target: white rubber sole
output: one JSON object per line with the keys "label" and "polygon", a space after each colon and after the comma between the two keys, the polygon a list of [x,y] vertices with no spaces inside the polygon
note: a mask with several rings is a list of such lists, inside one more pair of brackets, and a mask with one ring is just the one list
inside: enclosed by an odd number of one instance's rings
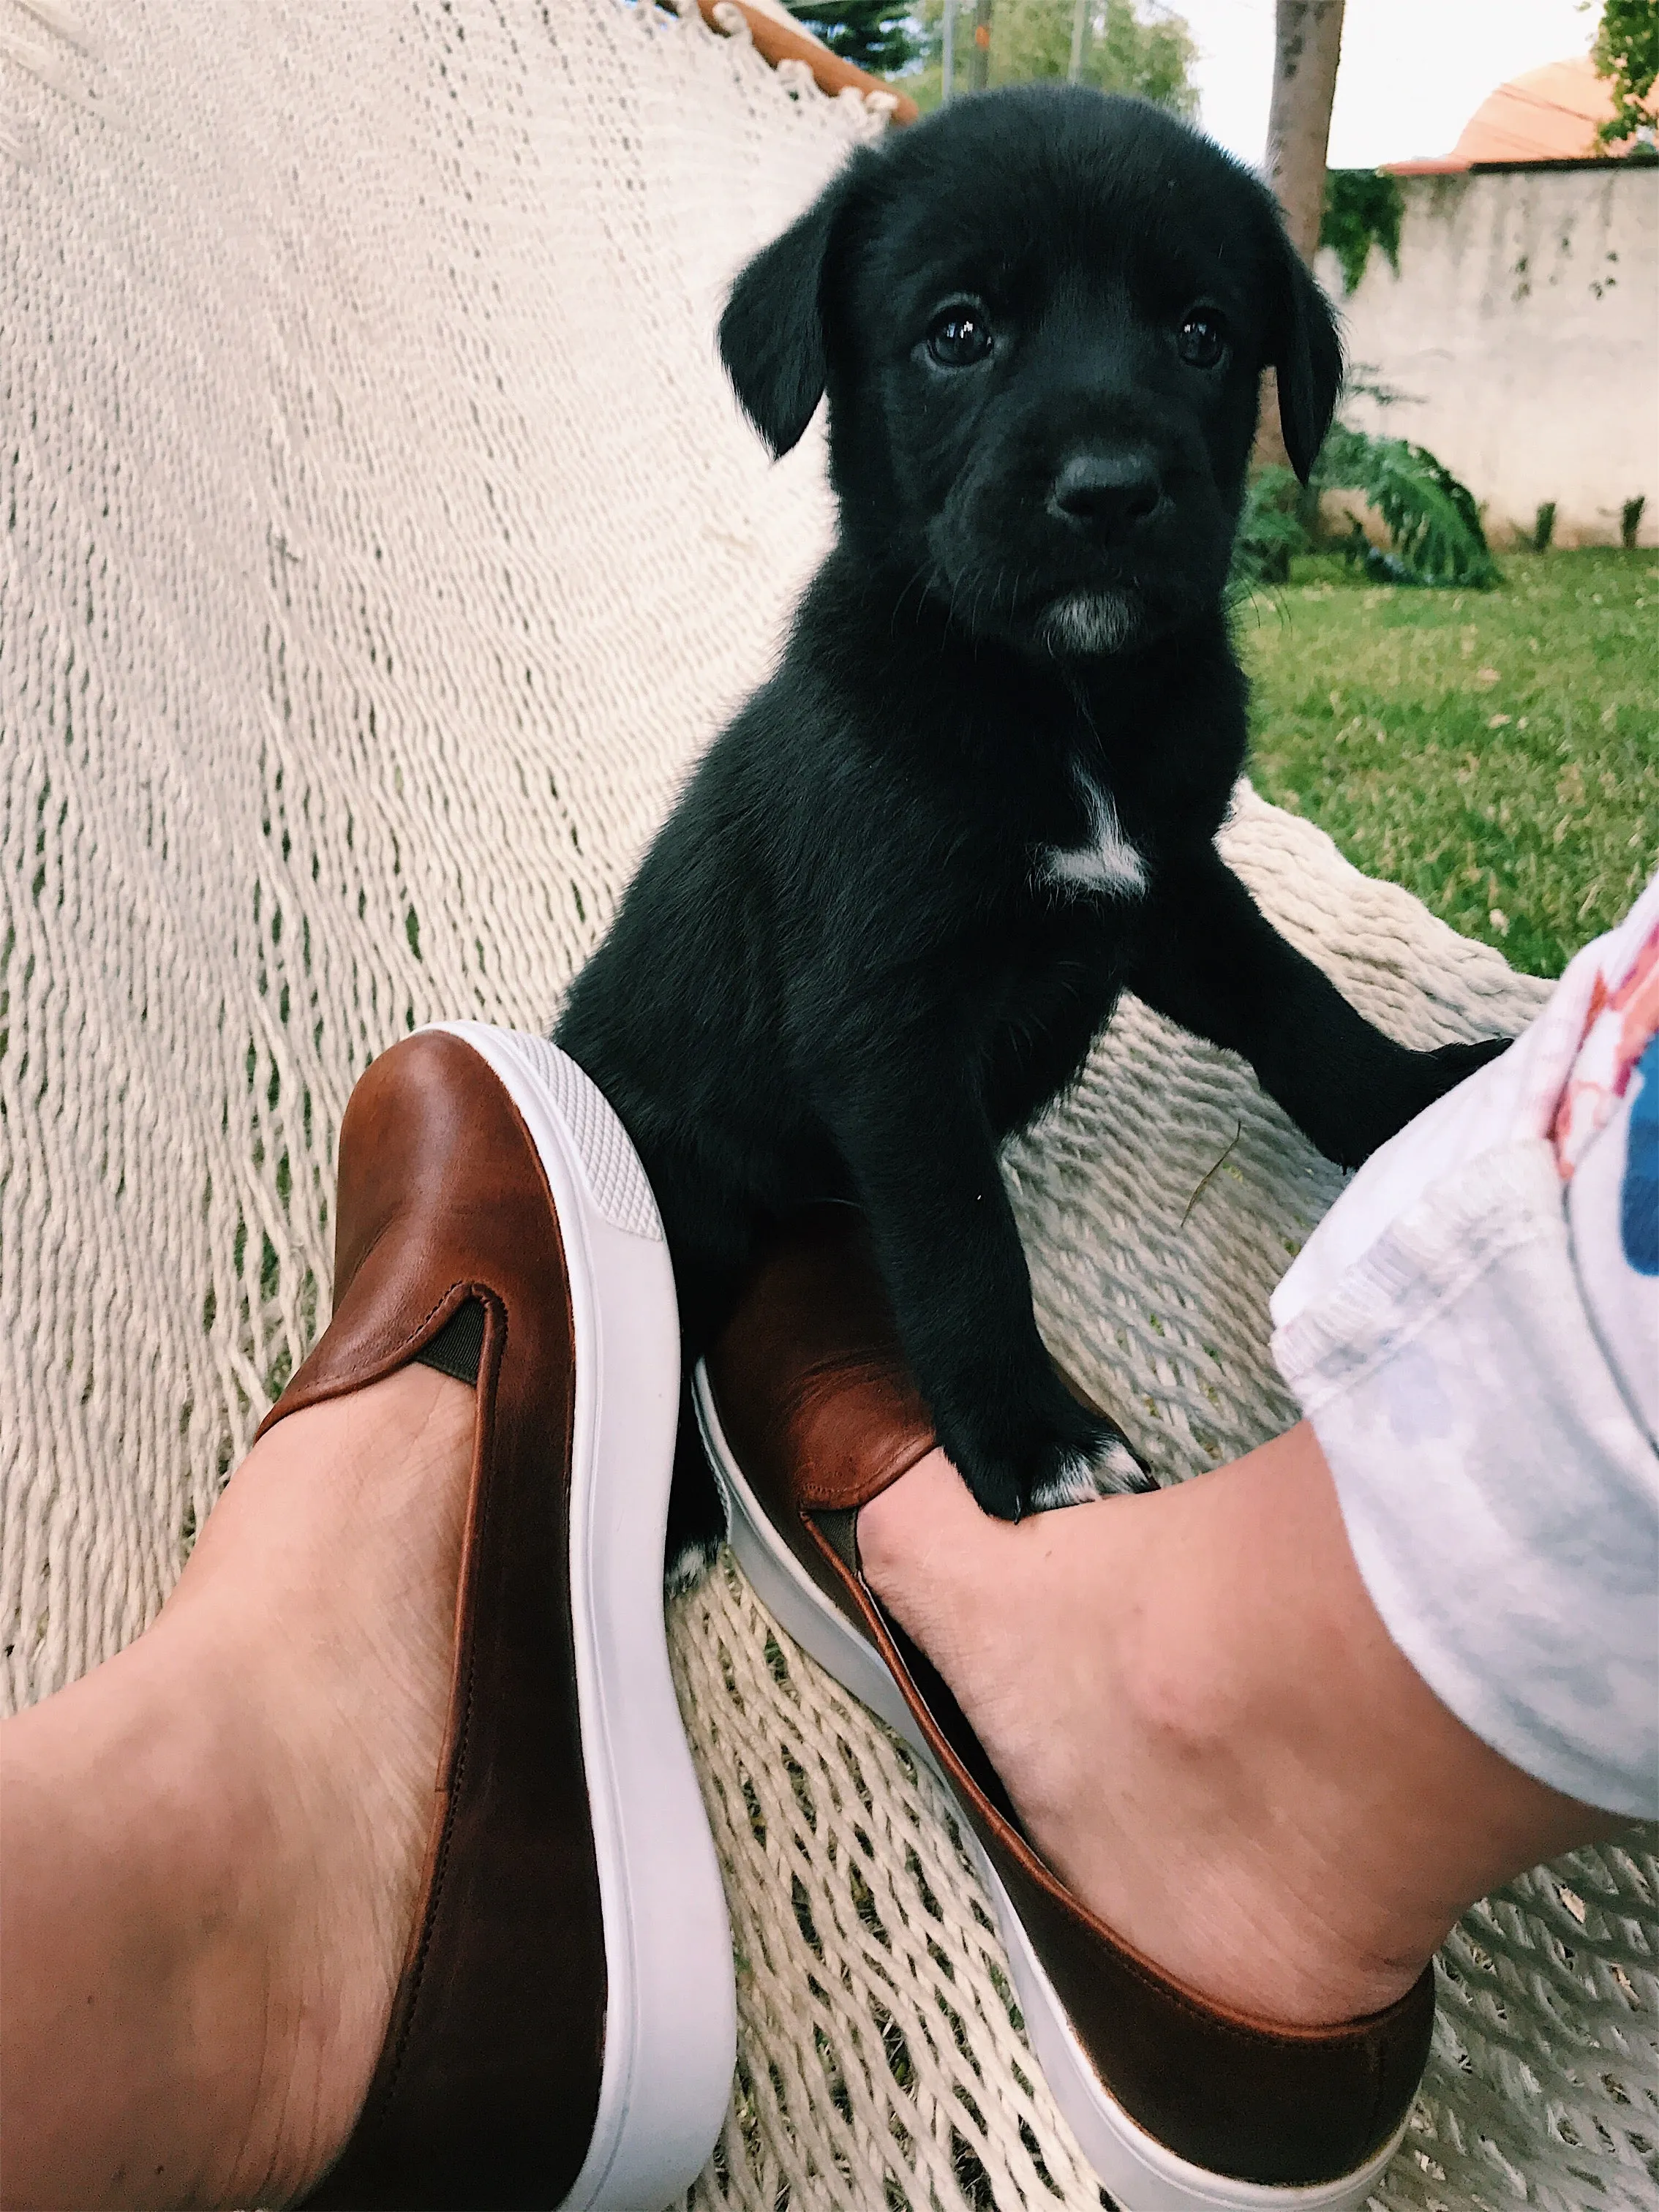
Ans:
{"label": "white rubber sole", "polygon": [[559,2212],[653,2212],[684,2193],[707,2162],[728,2107],[735,2057],[735,1991],[729,1926],[715,1852],[672,1683],[662,1603],[662,1557],[678,1405],[679,1339],[672,1266],[649,1186],[622,1126],[589,1078],[552,1044],[532,1035],[462,1021],[434,1025],[460,1038],[486,1061],[510,1095],[538,1148],[556,1205],[569,1279],[576,1354],[569,1560],[579,1711],[602,1909],[608,1988],[600,2098],[590,2151]]}
{"label": "white rubber sole", "polygon": [[[993,1865],[965,1822],[962,1825],[994,1905],[1029,2034],[1051,2091],[1097,2177],[1124,2212],[1357,2212],[1374,2190],[1405,2133],[1405,2124],[1364,2166],[1335,2181],[1304,2188],[1261,2185],[1218,2175],[1182,2159],[1139,2127],[1100,2081]],[[803,1649],[902,1739],[949,1785],[878,1651],[824,1597],[779,1536],[746,1482],[724,1435],[704,1369],[699,1364],[692,1389],[704,1445],[726,1507],[732,1549],[745,1575],[770,1613]]]}

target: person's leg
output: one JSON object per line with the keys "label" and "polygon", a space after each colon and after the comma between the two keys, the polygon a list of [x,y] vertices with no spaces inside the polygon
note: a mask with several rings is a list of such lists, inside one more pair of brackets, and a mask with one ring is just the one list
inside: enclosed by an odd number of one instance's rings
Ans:
{"label": "person's leg", "polygon": [[1149,1497],[1104,1499],[1011,1527],[985,1518],[937,1450],[861,1510],[858,1534],[866,1580],[954,1690],[1039,1850],[1085,1903],[1158,1965],[1214,2000],[1285,2023],[1333,2024],[1379,2009],[1408,1990],[1462,1909],[1510,1875],[1657,1808],[1654,1617],[1659,1570],[1659,1405],[1650,1351],[1659,1303],[1659,1147],[1650,1085],[1659,1085],[1659,878],[1615,931],[1580,954],[1531,1030],[1373,1157],[1315,1232],[1273,1296],[1274,1359],[1310,1419],[1231,1466]]}
{"label": "person's leg", "polygon": [[1391,1639],[1354,1565],[1330,1472],[1305,1423],[1231,1466],[1152,1495],[1106,1499],[1008,1524],[981,1515],[950,1463],[937,1449],[860,1512],[859,1547],[867,1583],[939,1669],[987,1750],[1034,1845],[1074,1893],[1156,1964],[1214,2001],[1285,2023],[1332,2024],[1383,2008],[1411,1986],[1462,1908],[1504,1879],[1555,1853],[1627,1825],[1532,1779],[1474,1735],[1431,1692]]}
{"label": "person's leg", "polygon": [[456,1597],[474,1422],[473,1390],[419,1364],[359,1392],[295,1414],[267,1433],[232,1478],[159,1619],[133,1645],[76,1684],[0,1726],[0,2176],[8,2208],[278,2204],[304,2193],[345,2142],[375,2064],[416,1909],[448,1701]]}

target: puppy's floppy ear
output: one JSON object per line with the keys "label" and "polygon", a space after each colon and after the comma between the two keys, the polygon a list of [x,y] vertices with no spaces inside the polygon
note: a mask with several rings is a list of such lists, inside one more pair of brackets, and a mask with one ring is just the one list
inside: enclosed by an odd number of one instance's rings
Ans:
{"label": "puppy's floppy ear", "polygon": [[1341,385],[1343,365],[1338,325],[1330,303],[1288,239],[1281,234],[1282,264],[1279,300],[1269,356],[1276,374],[1280,422],[1286,452],[1298,478],[1305,483],[1328,430]]}
{"label": "puppy's floppy ear", "polygon": [[803,434],[824,391],[828,366],[822,297],[823,283],[833,233],[848,197],[844,171],[788,229],[748,263],[735,282],[718,330],[720,356],[744,412],[776,459],[793,448]]}

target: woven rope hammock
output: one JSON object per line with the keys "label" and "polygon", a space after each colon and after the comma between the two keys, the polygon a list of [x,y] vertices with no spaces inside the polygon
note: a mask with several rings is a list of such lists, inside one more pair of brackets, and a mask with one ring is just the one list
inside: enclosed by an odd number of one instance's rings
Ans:
{"label": "woven rope hammock", "polygon": [[[334,1135],[353,1082],[373,1055],[420,1022],[450,1015],[545,1027],[698,745],[769,664],[787,605],[826,540],[828,511],[815,439],[774,469],[738,420],[711,350],[722,284],[884,117],[684,15],[605,0],[0,0],[0,1600],[9,1703],[39,1698],[124,1645],[152,1618],[230,1466],[327,1315]],[[1099,2197],[1032,2063],[986,1905],[932,1780],[778,1633],[728,1564],[673,1620],[678,1682],[727,1876],[738,1955],[742,2054],[726,2135],[692,2201],[752,2212],[1096,2206]],[[1265,1355],[1267,1293],[1339,1182],[1233,1062],[1127,1005],[1072,1103],[1008,1160],[1046,1328],[1066,1360],[1109,1393],[1162,1475],[1179,1478],[1254,1444],[1293,1416]],[[1446,1948],[1435,2056],[1412,2130],[1379,2197],[1389,2207],[1653,2206],[1659,2138],[1659,1869],[1641,1837],[1534,1874],[1471,1911]],[[1241,793],[1227,851],[1276,918],[1364,1009],[1415,1044],[1523,1020],[1542,988],[1345,864],[1322,835]]]}

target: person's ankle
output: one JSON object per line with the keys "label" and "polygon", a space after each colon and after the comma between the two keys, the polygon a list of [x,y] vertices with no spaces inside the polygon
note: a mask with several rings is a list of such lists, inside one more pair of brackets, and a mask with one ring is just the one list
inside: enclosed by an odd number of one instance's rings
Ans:
{"label": "person's ankle", "polygon": [[1411,1987],[1461,1906],[1509,1873],[1594,1832],[1594,1819],[1510,1770],[1440,1705],[1388,1637],[1354,1567],[1328,1472],[1305,1429],[1176,1492],[1079,1505],[1009,1528],[981,1517],[945,1462],[927,1462],[860,1516],[860,1547],[870,1586],[940,1668],[1014,1801],[1033,1845],[1085,1905],[1153,1963],[1214,2002],[1286,2025],[1324,2026],[1381,2009]]}
{"label": "person's ankle", "polygon": [[196,1652],[198,1675],[217,1669],[223,1751],[202,1785],[224,1796],[227,1776],[240,1774],[247,1789],[224,1800],[214,1856],[236,1852],[245,1942],[234,1955],[202,1959],[202,2003],[236,2008],[257,2087],[229,2168],[216,2176],[210,2203],[288,2203],[315,2185],[349,2137],[376,2060],[415,1911],[442,1740],[462,1521],[474,1401],[466,1387],[422,1368],[404,1370],[368,1392],[289,1418],[255,1447],[204,1528],[201,1546],[159,1627]]}
{"label": "person's ankle", "polygon": [[444,1735],[474,1401],[465,1387],[422,1369],[283,1422],[257,1447],[228,1486],[161,1616],[124,1652],[4,1726],[7,1891],[0,1924],[7,1987],[36,1993],[29,2008],[0,2008],[8,2147],[3,2203],[29,2205],[274,2204],[302,2197],[345,2143],[370,2081],[414,1919]]}
{"label": "person's ankle", "polygon": [[[297,1809],[292,1725],[283,1725],[281,1677],[251,1616],[246,1640],[229,1638],[216,1604],[165,1617],[122,1658],[135,1663],[134,1709],[153,1750],[149,1773],[137,1778],[130,1852],[137,1903],[155,1961],[150,2026],[152,2081],[167,2083],[172,2160],[119,2202],[273,2205],[295,2197],[337,2149],[359,2094],[355,2083],[338,2094],[342,2044],[354,2041],[337,1986],[306,1963],[345,1949],[318,1905],[319,1875]],[[179,2148],[195,2145],[180,2169]]]}
{"label": "person's ankle", "polygon": [[[271,1936],[285,1962],[269,2027],[272,2052],[287,2054],[288,2085],[261,2112],[277,2165],[262,2195],[222,2201],[285,2202],[313,2187],[350,2135],[379,2051],[417,1905],[444,1729],[476,1400],[469,1387],[417,1365],[336,1404],[293,1416],[264,1439],[289,1455],[279,1480],[322,1468],[335,1506],[305,1515],[292,1584],[294,1639],[268,1654],[262,1689],[272,1747],[270,1780],[286,1800],[271,1815],[287,1844],[268,1900]],[[322,1670],[305,1647],[307,1637],[332,1649]]]}
{"label": "person's ankle", "polygon": [[978,1645],[983,1625],[980,1599],[997,1553],[1011,1563],[1013,1528],[981,1513],[944,1452],[936,1447],[903,1476],[862,1508],[856,1522],[859,1564],[865,1582],[883,1605],[942,1670]]}
{"label": "person's ankle", "polygon": [[[264,1729],[245,1683],[228,1680],[238,1655],[164,1620],[94,1674],[7,1725],[8,1842],[26,1864],[41,1848],[34,1821],[53,1832],[65,1896],[93,1899],[88,1910],[52,1914],[55,2016],[7,2020],[6,2114],[12,2149],[26,2145],[25,2171],[9,2160],[7,2203],[121,2205],[267,2203],[281,2201],[276,2130],[268,2116],[281,1978],[273,1974],[271,1861],[276,1802],[265,1787]],[[90,2039],[131,2063],[100,2075],[89,2107],[80,2107],[62,2074],[42,2071],[40,2048],[73,2053],[97,2012],[104,2024]],[[41,1983],[41,1962],[27,1956],[33,1937],[9,1893],[7,1964],[28,1984]],[[86,1811],[67,1834],[60,1808],[69,1797]]]}

